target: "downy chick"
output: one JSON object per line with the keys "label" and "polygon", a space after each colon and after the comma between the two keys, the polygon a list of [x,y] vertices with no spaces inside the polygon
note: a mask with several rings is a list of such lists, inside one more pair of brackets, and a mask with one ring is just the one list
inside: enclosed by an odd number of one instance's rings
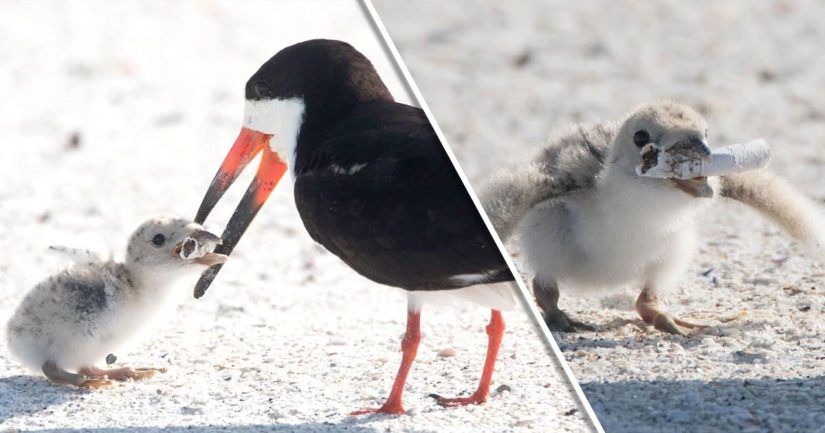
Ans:
{"label": "downy chick", "polygon": [[481,200],[497,231],[505,240],[517,232],[519,249],[532,275],[533,292],[549,327],[554,330],[568,331],[593,328],[571,319],[558,308],[559,285],[568,290],[600,290],[633,285],[642,289],[634,307],[641,318],[661,331],[683,335],[700,326],[672,317],[660,302],[661,296],[678,283],[696,249],[696,216],[721,196],[743,202],[776,222],[795,238],[810,244],[821,256],[825,248],[825,229],[817,206],[767,169],[711,178],[702,177],[686,180],[639,177],[634,169],[642,163],[641,149],[652,142],[667,152],[709,156],[705,118],[689,107],[666,101],[639,106],[622,121],[574,127],[550,141],[530,163],[498,172],[481,188]]}
{"label": "downy chick", "polygon": [[[196,278],[206,267],[226,261],[226,256],[212,252],[221,239],[204,230],[202,226],[187,220],[169,217],[156,217],[145,222],[130,236],[125,262],[96,259],[90,254],[79,254],[75,265],[37,284],[25,297],[7,325],[8,346],[11,352],[28,368],[41,371],[53,382],[87,388],[97,388],[111,384],[110,380],[139,379],[149,377],[161,369],[103,369],[96,367],[110,353],[137,339],[166,307],[175,306],[174,288],[179,280],[187,277]],[[180,293],[186,296],[186,285]]]}

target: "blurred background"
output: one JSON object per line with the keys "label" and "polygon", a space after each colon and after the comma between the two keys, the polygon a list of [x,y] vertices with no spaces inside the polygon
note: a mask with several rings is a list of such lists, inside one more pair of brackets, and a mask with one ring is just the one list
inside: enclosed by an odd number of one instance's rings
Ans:
{"label": "blurred background", "polygon": [[[5,322],[30,287],[67,264],[64,259],[47,254],[49,244],[113,251],[120,258],[128,236],[147,216],[165,212],[193,217],[209,183],[240,129],[245,80],[278,50],[299,41],[321,37],[347,40],[372,60],[398,101],[410,102],[362,9],[356,1],[298,1],[266,2],[2,2],[0,10],[0,252],[0,431],[166,432],[186,428],[199,432],[312,431],[581,431],[588,428],[585,416],[527,316],[518,310],[505,315],[508,325],[493,388],[505,385],[486,406],[444,411],[427,394],[451,395],[475,389],[488,342],[484,329],[490,311],[470,305],[426,309],[422,323],[424,337],[404,398],[412,416],[351,418],[348,412],[382,403],[397,370],[406,309],[406,295],[363,279],[309,238],[294,208],[290,180],[284,181],[263,209],[207,296],[184,303],[153,338],[133,353],[118,353],[118,366],[167,366],[169,372],[144,382],[124,383],[95,394],[54,386],[22,369],[5,348]],[[219,233],[255,171],[251,169],[232,188],[207,224]],[[437,356],[447,347],[456,357]],[[193,281],[178,289],[191,292]]]}
{"label": "blurred background", "polygon": [[[815,201],[825,201],[825,59],[821,54],[825,41],[825,2],[811,0],[709,1],[574,1],[548,0],[455,2],[375,0],[376,6],[470,181],[480,181],[492,171],[531,158],[550,134],[575,123],[619,119],[637,103],[670,97],[697,108],[709,120],[711,144],[720,146],[762,137],[773,147],[772,168]],[[719,205],[701,219],[702,245],[679,289],[669,297],[674,313],[713,325],[704,334],[685,339],[649,331],[636,317],[631,305],[639,288],[619,288],[614,294],[578,299],[561,289],[561,305],[578,318],[600,326],[598,332],[556,335],[567,357],[607,432],[778,431],[822,431],[825,415],[820,406],[825,397],[825,268],[773,226],[739,204]],[[745,311],[744,319],[725,323],[723,319]]]}

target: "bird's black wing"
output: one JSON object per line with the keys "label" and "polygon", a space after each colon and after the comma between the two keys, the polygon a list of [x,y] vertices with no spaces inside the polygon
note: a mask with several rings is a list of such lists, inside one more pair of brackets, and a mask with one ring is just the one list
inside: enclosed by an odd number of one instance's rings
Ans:
{"label": "bird's black wing", "polygon": [[295,192],[296,205],[310,236],[361,274],[379,283],[409,289],[448,289],[486,282],[505,281],[513,278],[460,179],[422,110],[398,103],[380,102],[363,106],[328,134],[328,139],[316,146],[312,155],[298,155],[303,163],[296,165]]}

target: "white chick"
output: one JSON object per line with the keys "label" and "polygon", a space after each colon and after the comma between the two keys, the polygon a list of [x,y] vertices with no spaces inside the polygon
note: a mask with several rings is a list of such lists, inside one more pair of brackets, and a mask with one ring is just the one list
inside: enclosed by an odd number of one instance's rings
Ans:
{"label": "white chick", "polygon": [[195,278],[208,266],[225,262],[226,256],[212,252],[220,242],[220,238],[204,230],[202,226],[184,219],[169,217],[156,217],[143,223],[130,237],[125,262],[97,259],[91,254],[77,254],[78,262],[73,266],[37,284],[25,297],[7,325],[8,346],[11,352],[28,368],[42,372],[53,382],[87,388],[97,388],[111,384],[111,380],[140,379],[150,377],[162,369],[141,368],[100,369],[96,366],[111,353],[138,339],[164,310],[181,298],[173,295],[176,282],[187,277]]}

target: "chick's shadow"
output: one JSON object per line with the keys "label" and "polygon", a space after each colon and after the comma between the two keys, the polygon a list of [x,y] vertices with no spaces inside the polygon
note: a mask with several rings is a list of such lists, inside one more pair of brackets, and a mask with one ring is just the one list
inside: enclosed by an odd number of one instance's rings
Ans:
{"label": "chick's shadow", "polygon": [[29,416],[46,410],[51,406],[61,404],[69,400],[78,399],[92,391],[54,384],[42,377],[31,375],[14,375],[0,378],[0,395],[9,396],[0,400],[0,424],[17,416]]}
{"label": "chick's shadow", "polygon": [[310,424],[268,425],[261,424],[257,425],[198,426],[187,425],[183,426],[148,427],[107,428],[81,429],[54,429],[28,430],[29,433],[72,433],[76,432],[93,433],[172,433],[184,431],[192,433],[257,433],[261,432],[276,433],[284,432],[295,433],[343,432],[356,433],[376,433],[385,431],[385,429],[376,429],[355,425],[324,423],[308,423]]}

